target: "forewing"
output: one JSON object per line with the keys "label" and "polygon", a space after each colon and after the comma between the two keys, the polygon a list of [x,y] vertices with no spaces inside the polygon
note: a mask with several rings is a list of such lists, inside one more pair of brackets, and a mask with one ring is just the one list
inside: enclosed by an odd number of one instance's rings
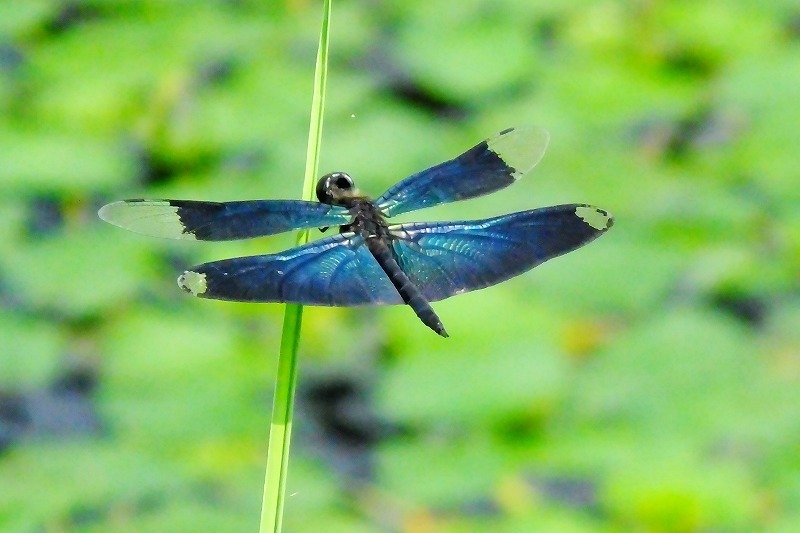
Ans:
{"label": "forewing", "polygon": [[453,201],[471,198],[497,191],[513,183],[540,161],[548,144],[549,136],[545,130],[534,128],[510,128],[482,142],[454,159],[440,164],[406,178],[392,187],[376,200],[376,204],[389,216]]}
{"label": "forewing", "polygon": [[478,221],[404,224],[390,227],[390,232],[397,238],[392,241],[393,250],[399,264],[428,301],[437,301],[457,294],[490,286],[523,273],[549,259],[569,252],[593,240],[610,228],[614,220],[606,211],[590,206],[573,204],[526,211]]}
{"label": "forewing", "polygon": [[104,206],[98,212],[101,219],[122,228],[146,235],[165,238],[216,241],[242,239],[276,234],[295,229],[334,226],[349,223],[352,218],[346,208],[315,202],[288,200],[265,200],[222,202],[214,202],[183,200],[153,200],[136,199],[113,202]]}
{"label": "forewing", "polygon": [[402,304],[402,299],[367,248],[362,238],[351,233],[338,235],[317,241],[277,254],[235,258],[202,264],[183,273],[178,280],[179,286],[197,297],[246,302],[289,302],[309,305],[342,306]]}

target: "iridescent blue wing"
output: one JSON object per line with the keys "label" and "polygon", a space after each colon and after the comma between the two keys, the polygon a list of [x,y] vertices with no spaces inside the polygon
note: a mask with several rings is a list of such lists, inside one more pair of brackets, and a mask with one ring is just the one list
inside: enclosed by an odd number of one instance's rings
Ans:
{"label": "iridescent blue wing", "polygon": [[315,202],[284,200],[268,200],[221,202],[178,200],[153,200],[135,199],[114,202],[103,206],[97,214],[105,221],[122,228],[146,235],[166,238],[214,241],[242,239],[276,234],[295,229],[336,226],[349,223],[352,219],[346,208]]}
{"label": "iridescent blue wing", "polygon": [[458,294],[490,286],[518,275],[552,258],[569,252],[593,240],[610,228],[614,219],[605,211],[588,205],[564,205],[514,213],[479,221],[403,224],[390,227],[391,234],[396,237],[391,243],[397,262],[428,301],[436,301]]}
{"label": "iridescent blue wing", "polygon": [[[565,205],[515,213],[479,221],[405,224],[390,227],[392,250],[400,266],[428,301],[437,301],[453,295],[490,286],[520,274],[551,258],[561,255],[588,243],[611,227],[613,220],[606,211],[586,205]],[[348,233],[327,238],[277,254],[230,259],[203,264],[184,272],[177,281],[183,289],[198,297],[249,302],[290,302],[311,305],[344,306],[402,304],[402,299],[358,235]]]}
{"label": "iridescent blue wing", "polygon": [[202,264],[183,273],[178,280],[179,286],[197,297],[246,302],[289,302],[309,305],[344,306],[402,304],[403,300],[367,248],[362,238],[351,233],[346,233],[323,239],[277,254],[235,258]]}
{"label": "iridescent blue wing", "polygon": [[534,167],[542,158],[549,140],[549,135],[545,130],[532,128],[510,128],[484,141],[457,157],[411,176],[393,186],[374,202],[389,216],[453,201],[467,199],[490,193],[508,186]]}

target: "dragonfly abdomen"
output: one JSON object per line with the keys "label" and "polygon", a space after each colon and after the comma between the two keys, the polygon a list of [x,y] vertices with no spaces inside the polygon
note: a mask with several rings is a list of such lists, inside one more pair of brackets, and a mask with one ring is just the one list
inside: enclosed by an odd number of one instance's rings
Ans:
{"label": "dragonfly abdomen", "polygon": [[367,237],[366,242],[367,246],[373,256],[387,275],[405,303],[411,307],[422,322],[438,334],[444,337],[449,337],[439,317],[417,287],[408,277],[398,264],[385,242],[376,237]]}

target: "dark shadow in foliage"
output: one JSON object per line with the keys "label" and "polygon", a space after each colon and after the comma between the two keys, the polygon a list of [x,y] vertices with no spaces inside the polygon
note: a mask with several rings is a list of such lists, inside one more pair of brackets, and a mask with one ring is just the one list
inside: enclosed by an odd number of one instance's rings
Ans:
{"label": "dark shadow in foliage", "polygon": [[28,236],[35,239],[50,236],[59,232],[63,226],[64,222],[64,209],[63,200],[54,194],[47,195],[39,195],[31,199],[29,202],[28,214],[25,226]]}
{"label": "dark shadow in foliage", "polygon": [[298,392],[297,406],[302,442],[309,443],[313,453],[324,459],[338,473],[352,482],[370,482],[374,476],[374,461],[373,450],[380,441],[401,433],[398,427],[380,418],[371,405],[367,384],[357,378],[348,376],[330,376],[306,379]]}
{"label": "dark shadow in foliage", "polygon": [[86,2],[71,1],[62,3],[52,14],[52,15],[44,24],[45,32],[55,35],[63,33],[92,20],[99,18],[100,12],[93,6]]}
{"label": "dark shadow in foliage", "polygon": [[134,140],[130,146],[130,150],[137,164],[138,182],[144,186],[161,185],[168,183],[177,176],[183,175],[200,174],[227,164],[231,161],[240,166],[242,162],[252,166],[254,161],[260,161],[260,151],[244,150],[240,153],[227,154],[211,150],[193,149],[176,154],[169,148],[175,108],[179,109],[188,101],[194,100],[199,93],[209,88],[223,84],[230,80],[237,70],[238,64],[234,57],[225,55],[214,59],[202,58],[194,68],[193,74],[181,91],[177,91],[173,101],[168,102],[153,128],[154,133],[150,138]]}
{"label": "dark shadow in foliage", "polygon": [[25,57],[22,50],[10,43],[4,42],[0,42],[0,73],[7,74],[17,74],[25,63]]}
{"label": "dark shadow in foliage", "polygon": [[703,107],[682,117],[670,119],[653,117],[645,119],[634,125],[632,131],[634,138],[646,151],[663,157],[668,160],[679,161],[694,152],[698,152],[710,147],[724,145],[733,141],[743,129],[744,124],[741,118],[709,107]]}
{"label": "dark shadow in foliage", "polygon": [[800,40],[800,10],[795,10],[793,13],[787,14],[784,20],[786,20],[785,31],[787,35],[790,40],[796,41]]}
{"label": "dark shadow in foliage", "polygon": [[151,148],[140,143],[134,143],[131,148],[136,164],[138,177],[137,181],[144,186],[156,186],[169,183],[173,178],[179,174],[181,167],[176,165],[162,156]]}
{"label": "dark shadow in foliage", "polygon": [[545,411],[534,411],[518,413],[511,413],[499,419],[494,428],[499,437],[508,442],[523,441],[529,442],[541,438],[548,421],[548,413]]}
{"label": "dark shadow in foliage", "polygon": [[361,62],[360,67],[373,73],[380,82],[385,91],[402,103],[440,119],[459,121],[468,118],[468,110],[463,104],[448,98],[444,94],[435,92],[425,87],[416,80],[394,60],[386,48],[376,48],[365,58]]}
{"label": "dark shadow in foliage", "polygon": [[587,512],[594,515],[601,514],[599,502],[597,481],[586,477],[582,477],[551,474],[547,475],[529,475],[526,480],[536,492],[549,502]]}
{"label": "dark shadow in foliage", "polygon": [[716,145],[721,145],[731,141],[738,133],[737,124],[732,119],[709,108],[702,108],[695,113],[687,116],[675,123],[672,137],[667,145],[667,156],[676,159],[684,156],[691,150],[698,150]]}
{"label": "dark shadow in foliage", "polygon": [[703,55],[697,51],[689,48],[681,47],[670,51],[666,56],[663,66],[673,74],[680,76],[703,79],[710,79],[718,70],[719,66],[713,58]]}
{"label": "dark shadow in foliage", "polygon": [[734,317],[743,323],[754,328],[761,328],[767,320],[770,308],[768,300],[764,297],[739,293],[721,291],[710,296],[710,302],[712,306],[721,311]]}
{"label": "dark shadow in foliage", "polygon": [[232,78],[239,66],[238,62],[234,56],[229,56],[202,60],[196,70],[194,86],[199,90],[211,86],[215,86],[223,84]]}
{"label": "dark shadow in foliage", "polygon": [[557,47],[561,38],[561,31],[563,27],[563,21],[555,16],[547,16],[537,21],[533,28],[533,34],[536,44],[540,46],[546,51],[554,51]]}
{"label": "dark shadow in foliage", "polygon": [[[531,508],[540,508],[544,502],[549,505],[571,508],[591,516],[598,517],[603,514],[599,501],[598,482],[588,477],[571,476],[556,474],[533,474],[521,476],[518,488],[521,493],[519,500],[528,501]],[[443,517],[454,516],[489,517],[503,515],[503,504],[490,496],[469,501],[460,505],[456,509],[444,508],[434,509],[434,513]]]}
{"label": "dark shadow in foliage", "polygon": [[96,377],[93,370],[88,368],[73,368],[61,375],[47,388],[20,392],[0,391],[0,451],[24,439],[48,439],[55,440],[83,434],[95,434],[100,431],[101,425],[90,395],[96,387]]}
{"label": "dark shadow in foliage", "polygon": [[0,36],[0,84],[3,88],[4,103],[3,108],[4,117],[11,125],[16,120],[26,121],[30,119],[30,97],[31,86],[29,72],[26,67],[28,58],[22,46],[12,42],[4,42],[4,37]]}
{"label": "dark shadow in foliage", "polygon": [[13,312],[25,311],[22,299],[17,289],[15,284],[9,282],[2,272],[0,272],[0,312],[6,313]]}
{"label": "dark shadow in foliage", "polygon": [[141,494],[127,495],[121,498],[110,495],[98,498],[94,501],[77,503],[70,508],[63,526],[65,530],[79,530],[90,529],[100,531],[106,530],[109,523],[119,520],[119,516],[135,516],[139,519],[162,512],[171,500],[178,499],[175,494],[160,491],[156,489],[145,488]]}
{"label": "dark shadow in foliage", "polygon": [[467,115],[466,109],[451,101],[449,101],[441,95],[437,94],[410,80],[398,79],[386,87],[393,97],[410,106],[424,111],[438,118],[450,120],[464,120]]}

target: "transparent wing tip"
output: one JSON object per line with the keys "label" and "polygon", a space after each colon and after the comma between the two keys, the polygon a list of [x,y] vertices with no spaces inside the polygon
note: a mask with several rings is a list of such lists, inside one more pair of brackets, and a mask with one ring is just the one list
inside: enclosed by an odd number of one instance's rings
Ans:
{"label": "transparent wing tip", "polygon": [[118,201],[107,204],[100,208],[98,212],[99,218],[106,222],[121,228],[141,234],[156,237],[175,239],[195,239],[194,234],[187,232],[178,214],[178,207],[171,205],[170,200],[149,200],[136,199]]}
{"label": "transparent wing tip", "polygon": [[488,147],[500,157],[506,164],[514,169],[513,175],[516,180],[528,172],[540,162],[545,152],[549,142],[550,136],[546,130],[538,127],[525,126],[509,128],[503,131],[487,140]]}

